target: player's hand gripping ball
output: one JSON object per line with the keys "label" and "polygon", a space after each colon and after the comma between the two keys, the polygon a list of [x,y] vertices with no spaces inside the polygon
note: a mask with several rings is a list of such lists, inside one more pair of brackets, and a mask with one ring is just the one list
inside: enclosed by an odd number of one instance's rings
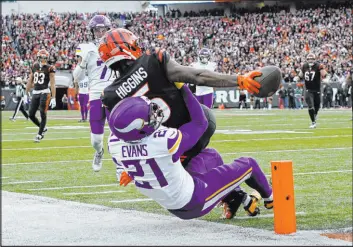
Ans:
{"label": "player's hand gripping ball", "polygon": [[254,96],[262,98],[269,97],[273,95],[279,88],[282,80],[282,74],[280,69],[276,66],[265,66],[259,70],[262,74],[261,76],[257,76],[253,79],[260,83],[261,86],[258,93],[254,93]]}

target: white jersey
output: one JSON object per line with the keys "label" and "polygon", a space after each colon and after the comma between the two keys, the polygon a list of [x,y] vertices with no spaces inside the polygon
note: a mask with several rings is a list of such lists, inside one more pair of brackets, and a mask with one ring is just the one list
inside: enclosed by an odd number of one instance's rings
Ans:
{"label": "white jersey", "polygon": [[81,51],[82,57],[86,58],[87,65],[85,69],[80,69],[80,65],[76,66],[74,73],[75,80],[79,81],[83,79],[86,72],[89,80],[89,87],[88,85],[89,93],[89,99],[90,101],[99,99],[105,87],[111,84],[113,80],[112,76],[112,72],[105,64],[100,58],[98,51],[98,47],[92,43],[86,44],[80,44],[78,48]]}
{"label": "white jersey", "polygon": [[[179,159],[173,163],[172,155],[178,150],[181,139],[181,133],[176,129],[162,126],[151,135],[145,138],[140,142],[136,144],[125,143],[112,134],[111,135],[108,143],[109,151],[117,165],[123,166],[124,170],[128,172],[129,175],[133,177],[136,187],[141,193],[154,200],[167,209],[179,209],[186,205],[191,199],[194,189],[194,182],[191,176],[183,167]],[[168,150],[168,139],[173,138],[177,138],[176,135],[180,135],[172,147]]]}
{"label": "white jersey", "polygon": [[[209,62],[206,64],[204,64],[200,62],[196,62],[196,63],[191,64],[191,67],[199,69],[204,69],[209,70],[213,72],[215,71],[217,66],[216,65],[214,62]],[[209,94],[214,92],[213,87],[201,86],[197,86],[196,84],[196,90],[195,95],[198,96]]]}
{"label": "white jersey", "polygon": [[89,80],[87,76],[85,76],[85,78],[78,83],[79,90],[79,94],[88,94],[89,92],[88,88],[89,82]]}

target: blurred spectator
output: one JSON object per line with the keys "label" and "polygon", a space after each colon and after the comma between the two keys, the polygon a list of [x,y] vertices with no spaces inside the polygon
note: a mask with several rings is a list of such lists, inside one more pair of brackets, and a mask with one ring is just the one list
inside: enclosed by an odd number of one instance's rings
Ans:
{"label": "blurred spectator", "polygon": [[333,91],[333,90],[330,84],[329,83],[326,85],[324,85],[323,94],[323,108],[325,108],[325,107],[329,109],[332,107]]}
{"label": "blurred spectator", "polygon": [[240,90],[239,103],[239,104],[238,108],[241,109],[243,108],[244,105],[246,109],[248,108],[247,105],[246,98],[246,94],[244,90]]}
{"label": "blurred spectator", "polygon": [[68,108],[68,99],[65,93],[62,98],[63,108],[65,110],[69,109]]}
{"label": "blurred spectator", "polygon": [[291,82],[288,86],[288,90],[287,88],[288,93],[289,109],[293,109],[297,108],[295,106],[295,92],[294,87],[293,89]]}
{"label": "blurred spectator", "polygon": [[[325,4],[309,5],[305,4],[299,5],[297,11],[291,12],[287,6],[267,6],[253,10],[239,9],[233,9],[230,16],[224,17],[224,10],[220,9],[181,12],[177,9],[173,9],[163,17],[157,17],[156,12],[128,13],[111,12],[105,13],[113,22],[113,27],[121,26],[122,22],[127,23],[129,30],[140,36],[140,43],[144,50],[159,47],[166,49],[174,60],[184,65],[188,65],[196,60],[198,50],[203,47],[207,47],[212,50],[213,59],[218,65],[217,71],[227,74],[242,73],[267,65],[275,65],[281,68],[285,83],[293,82],[299,71],[306,55],[309,51],[314,52],[329,73],[329,78],[342,84],[344,76],[353,65],[352,50],[352,1],[341,3],[332,2]],[[2,81],[2,86],[14,86],[13,78],[20,76],[26,80],[29,68],[33,64],[37,49],[46,48],[50,53],[50,63],[55,64],[58,69],[70,70],[77,61],[74,55],[77,44],[90,41],[90,32],[86,29],[87,23],[95,13],[60,13],[51,12],[38,14],[26,14],[22,13],[2,16],[2,71],[5,75],[6,80]]]}
{"label": "blurred spectator", "polygon": [[302,100],[303,92],[303,88],[298,84],[296,84],[295,92],[294,93],[296,109],[303,109],[303,104]]}

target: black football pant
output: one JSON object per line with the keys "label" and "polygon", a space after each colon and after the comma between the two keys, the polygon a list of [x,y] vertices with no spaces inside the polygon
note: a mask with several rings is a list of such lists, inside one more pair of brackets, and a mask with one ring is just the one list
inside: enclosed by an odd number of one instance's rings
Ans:
{"label": "black football pant", "polygon": [[21,111],[23,115],[24,115],[27,120],[29,117],[27,113],[24,108],[24,102],[23,97],[17,97],[17,102],[18,100],[17,105],[15,111],[12,118],[15,119],[15,118],[19,111]]}
{"label": "black football pant", "polygon": [[314,92],[306,90],[305,95],[305,99],[308,106],[309,115],[312,122],[315,122],[315,119],[318,112],[320,108],[321,98],[321,92]]}
{"label": "black football pant", "polygon": [[[42,135],[44,129],[46,125],[47,119],[47,111],[49,106],[50,98],[50,94],[49,94],[43,93],[45,94],[33,94],[29,111],[29,117],[35,125],[39,127],[38,135]],[[38,109],[39,109],[41,118],[41,123],[35,115]]]}

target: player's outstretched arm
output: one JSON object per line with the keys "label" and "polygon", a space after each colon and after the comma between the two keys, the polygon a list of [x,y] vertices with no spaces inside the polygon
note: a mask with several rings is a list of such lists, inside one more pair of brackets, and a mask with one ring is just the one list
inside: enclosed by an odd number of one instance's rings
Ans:
{"label": "player's outstretched arm", "polygon": [[253,71],[245,75],[228,75],[210,71],[205,69],[199,69],[181,65],[174,61],[170,59],[166,63],[166,72],[168,79],[172,82],[183,82],[197,85],[201,86],[218,87],[238,87],[241,89],[245,89],[251,93],[258,93],[261,86],[258,82],[253,79],[257,76],[261,76],[261,72]]}

